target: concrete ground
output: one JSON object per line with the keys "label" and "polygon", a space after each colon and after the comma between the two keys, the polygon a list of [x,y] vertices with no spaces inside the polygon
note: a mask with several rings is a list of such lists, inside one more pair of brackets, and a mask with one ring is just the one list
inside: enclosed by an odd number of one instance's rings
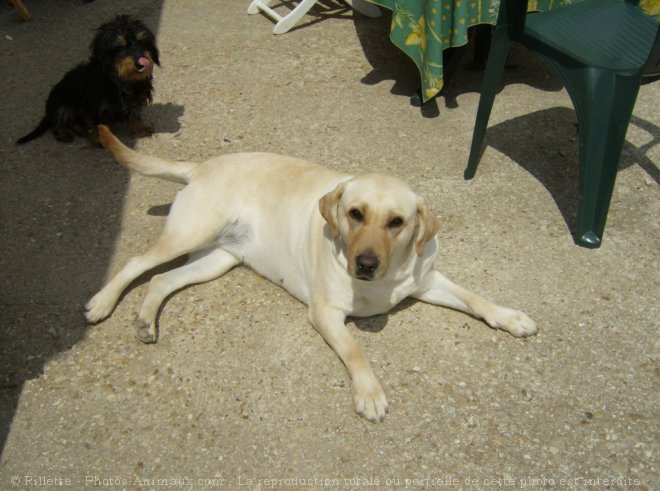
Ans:
{"label": "concrete ground", "polygon": [[[575,120],[567,94],[538,60],[516,49],[494,109],[482,163],[474,181],[463,180],[482,74],[466,56],[443,96],[420,110],[408,102],[419,81],[415,65],[388,41],[390,12],[375,20],[357,16],[340,4],[321,2],[295,31],[276,37],[267,17],[245,15],[249,0],[137,0],[129,1],[29,0],[33,21],[24,24],[5,4],[0,12],[0,147],[1,185],[0,438],[0,489],[113,487],[119,489],[265,488],[341,489],[534,487],[588,489],[658,489],[659,368],[658,363],[660,84],[643,86],[635,108],[610,209],[604,244],[598,251],[577,247],[572,240],[577,198],[577,148]],[[156,100],[144,113],[158,133],[132,144],[142,151],[179,159],[202,160],[220,153],[259,150],[295,155],[348,172],[382,171],[406,179],[427,201],[441,219],[439,269],[457,282],[502,304],[526,310],[538,323],[539,335],[519,340],[460,313],[410,301],[386,315],[348,323],[368,355],[390,401],[390,412],[383,423],[371,424],[354,413],[344,366],[307,321],[305,307],[279,288],[242,267],[213,282],[184,289],[171,297],[162,310],[160,343],[147,346],[137,341],[130,322],[146,290],[144,280],[128,290],[111,318],[97,326],[86,325],[82,307],[110,275],[157,236],[178,186],[128,174],[104,151],[81,141],[61,145],[50,134],[19,148],[13,142],[39,122],[49,88],[74,64],[85,59],[94,28],[118,12],[133,13],[157,31],[163,67],[155,73]]]}

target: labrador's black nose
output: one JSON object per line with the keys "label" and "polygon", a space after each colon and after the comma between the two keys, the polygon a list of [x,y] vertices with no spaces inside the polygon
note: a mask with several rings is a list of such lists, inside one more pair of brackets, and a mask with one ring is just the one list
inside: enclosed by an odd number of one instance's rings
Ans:
{"label": "labrador's black nose", "polygon": [[364,279],[369,280],[373,279],[374,274],[377,269],[379,265],[379,260],[377,256],[373,254],[368,253],[366,254],[361,254],[356,257],[356,267],[357,277],[360,279]]}

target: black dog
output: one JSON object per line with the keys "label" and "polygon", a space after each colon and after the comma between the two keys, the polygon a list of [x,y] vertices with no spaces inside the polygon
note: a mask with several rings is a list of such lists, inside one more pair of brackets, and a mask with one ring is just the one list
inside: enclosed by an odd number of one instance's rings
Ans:
{"label": "black dog", "polygon": [[46,114],[35,130],[18,140],[18,144],[25,143],[44,134],[50,128],[56,139],[65,142],[71,142],[76,135],[85,136],[97,143],[96,125],[100,123],[127,122],[133,136],[149,136],[153,130],[142,122],[141,109],[152,101],[153,92],[152,75],[154,63],[160,65],[159,54],[154,35],[142,22],[128,15],[120,15],[99,27],[90,47],[91,54],[88,62],[79,65],[70,71],[52,88],[46,103]]}

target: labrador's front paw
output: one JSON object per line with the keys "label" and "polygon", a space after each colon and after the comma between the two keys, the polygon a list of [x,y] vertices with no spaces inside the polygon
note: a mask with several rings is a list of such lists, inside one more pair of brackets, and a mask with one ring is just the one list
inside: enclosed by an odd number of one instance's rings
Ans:
{"label": "labrador's front paw", "polygon": [[537,333],[538,329],[535,322],[526,314],[520,311],[502,307],[500,307],[496,314],[486,319],[488,324],[492,327],[506,331],[517,337],[524,337],[531,336]]}
{"label": "labrador's front paw", "polygon": [[388,405],[386,397],[382,388],[379,383],[375,378],[371,377],[370,379],[364,380],[354,380],[352,384],[352,392],[355,409],[360,415],[373,422],[378,422],[383,420],[388,409]]}

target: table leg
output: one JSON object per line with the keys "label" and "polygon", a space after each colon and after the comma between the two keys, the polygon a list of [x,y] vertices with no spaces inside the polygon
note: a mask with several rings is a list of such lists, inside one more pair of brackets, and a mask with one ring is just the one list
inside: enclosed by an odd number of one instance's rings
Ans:
{"label": "table leg", "polygon": [[487,24],[482,24],[475,26],[475,30],[474,39],[475,37],[474,63],[485,66],[490,48],[492,31],[493,27]]}

